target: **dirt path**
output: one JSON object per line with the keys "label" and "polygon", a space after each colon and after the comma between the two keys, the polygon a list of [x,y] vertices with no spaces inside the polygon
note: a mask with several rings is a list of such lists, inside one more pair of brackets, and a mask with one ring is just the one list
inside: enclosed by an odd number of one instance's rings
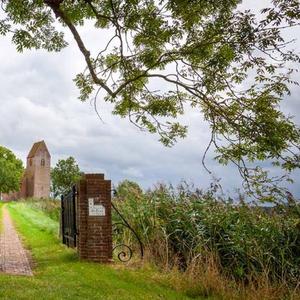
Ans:
{"label": "dirt path", "polygon": [[31,269],[28,258],[27,258],[25,249],[23,247],[20,239],[16,231],[12,222],[8,211],[4,205],[3,210],[3,221],[2,231],[0,234],[0,272],[17,275],[26,275],[31,276],[33,275]]}

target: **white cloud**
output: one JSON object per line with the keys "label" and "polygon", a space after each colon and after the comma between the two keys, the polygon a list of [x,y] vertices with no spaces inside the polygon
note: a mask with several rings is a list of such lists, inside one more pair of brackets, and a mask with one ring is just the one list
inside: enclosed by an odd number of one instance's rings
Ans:
{"label": "white cloud", "polygon": [[123,173],[125,177],[126,176],[137,178],[137,179],[145,177],[144,176],[144,175],[140,169],[132,167],[128,167],[130,168],[124,169],[122,173]]}

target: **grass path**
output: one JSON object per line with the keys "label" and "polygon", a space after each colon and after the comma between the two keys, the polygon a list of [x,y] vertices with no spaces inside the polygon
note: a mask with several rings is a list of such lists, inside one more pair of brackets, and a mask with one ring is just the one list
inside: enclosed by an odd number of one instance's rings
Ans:
{"label": "grass path", "polygon": [[67,248],[61,244],[57,237],[58,224],[43,213],[35,210],[22,203],[10,203],[7,206],[17,229],[23,238],[25,246],[30,250],[35,263],[34,270],[34,277],[12,276],[0,274],[0,300],[28,299],[32,300],[39,299],[103,299],[107,300],[112,299],[120,300],[143,299],[176,299],[180,300],[189,299],[186,295],[176,292],[164,284],[154,280],[152,274],[153,271],[147,271],[143,269],[135,271],[106,265],[101,265],[93,263],[79,262],[75,251]]}

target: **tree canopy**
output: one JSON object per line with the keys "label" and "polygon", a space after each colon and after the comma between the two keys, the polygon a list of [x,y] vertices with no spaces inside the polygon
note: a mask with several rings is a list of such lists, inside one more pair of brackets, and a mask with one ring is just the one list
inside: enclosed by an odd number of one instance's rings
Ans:
{"label": "tree canopy", "polygon": [[131,196],[134,195],[136,196],[136,199],[143,194],[143,191],[139,185],[135,182],[128,180],[124,180],[118,184],[115,191],[116,192],[115,196],[122,199],[126,199]]}
{"label": "tree canopy", "polygon": [[0,146],[0,194],[3,193],[7,193],[17,191],[20,189],[21,180],[23,173],[23,164],[21,160],[17,158],[16,157],[13,152],[8,149],[4,147]]}
{"label": "tree canopy", "polygon": [[79,167],[76,162],[76,161],[73,157],[69,157],[66,159],[62,159],[58,161],[56,165],[51,171],[51,190],[55,197],[66,193],[69,192],[73,185],[77,183],[80,179],[81,177],[81,173]]}
{"label": "tree canopy", "polygon": [[[186,136],[187,127],[177,121],[177,117],[183,114],[189,105],[202,112],[204,119],[210,124],[211,138],[206,150],[212,147],[216,152],[216,159],[222,164],[234,163],[247,184],[257,185],[261,182],[266,182],[276,189],[263,170],[257,167],[250,167],[254,162],[268,160],[288,173],[300,166],[300,129],[289,116],[284,115],[280,109],[281,100],[290,93],[290,85],[295,84],[292,73],[298,68],[299,56],[291,47],[291,40],[286,40],[284,30],[300,25],[300,0],[274,0],[266,3],[266,7],[256,15],[250,10],[241,10],[239,0],[85,0],[1,0],[4,16],[0,22],[0,34],[10,34],[18,51],[43,48],[49,51],[58,51],[67,45],[60,27],[65,26],[73,36],[86,62],[86,69],[74,79],[80,91],[79,98],[83,101],[95,95],[95,101],[107,101],[114,105],[113,113],[125,118],[140,128],[159,135],[162,143],[170,147],[179,138]],[[104,33],[106,42],[96,55],[92,55],[78,29],[87,20],[92,21],[100,36]]]}

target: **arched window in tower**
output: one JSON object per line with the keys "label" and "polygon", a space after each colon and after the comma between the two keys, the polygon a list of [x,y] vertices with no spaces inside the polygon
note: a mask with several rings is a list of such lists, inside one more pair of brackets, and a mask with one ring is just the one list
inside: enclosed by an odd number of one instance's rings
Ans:
{"label": "arched window in tower", "polygon": [[29,165],[32,166],[32,159],[29,160]]}
{"label": "arched window in tower", "polygon": [[41,166],[45,166],[45,159],[41,159]]}

